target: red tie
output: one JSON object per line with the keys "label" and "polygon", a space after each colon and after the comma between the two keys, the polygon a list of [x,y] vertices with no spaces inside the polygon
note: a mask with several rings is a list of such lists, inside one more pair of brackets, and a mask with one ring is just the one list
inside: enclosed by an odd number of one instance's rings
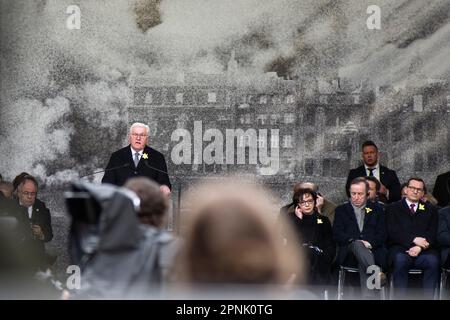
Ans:
{"label": "red tie", "polygon": [[415,204],[410,204],[410,210],[413,215],[415,213],[414,206],[415,208]]}

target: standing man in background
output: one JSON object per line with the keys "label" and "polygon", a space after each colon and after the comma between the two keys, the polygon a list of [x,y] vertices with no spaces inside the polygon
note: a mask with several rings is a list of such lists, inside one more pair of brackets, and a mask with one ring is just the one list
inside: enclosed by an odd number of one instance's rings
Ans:
{"label": "standing man in background", "polygon": [[127,180],[132,177],[145,176],[156,182],[160,185],[160,189],[163,194],[168,196],[171,192],[171,186],[167,170],[166,161],[163,154],[152,148],[147,145],[149,133],[149,127],[145,124],[136,122],[131,125],[129,133],[129,145],[117,151],[112,154],[106,168],[102,183],[108,183],[120,186],[124,185]]}
{"label": "standing man in background", "polygon": [[392,203],[401,199],[401,186],[399,180],[395,171],[379,164],[379,157],[378,148],[373,141],[367,141],[362,144],[362,153],[363,165],[350,170],[346,184],[346,190],[348,198],[349,196],[349,189],[351,181],[358,177],[373,176],[381,182],[379,193],[380,197],[385,197],[388,203]]}

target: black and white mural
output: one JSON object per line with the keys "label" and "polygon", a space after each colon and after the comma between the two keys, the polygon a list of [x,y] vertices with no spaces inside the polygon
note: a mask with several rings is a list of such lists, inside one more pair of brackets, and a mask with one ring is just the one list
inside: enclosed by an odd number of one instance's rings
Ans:
{"label": "black and white mural", "polygon": [[423,177],[431,189],[437,174],[450,170],[450,0],[398,0],[348,0],[234,0],[1,0],[0,15],[1,78],[0,95],[0,172],[7,181],[24,170],[36,175],[41,183],[41,197],[51,209],[55,229],[61,229],[53,242],[59,252],[64,250],[66,218],[62,193],[70,182],[86,175],[92,181],[99,182],[103,174],[92,174],[105,167],[110,153],[127,144],[126,135],[130,123],[137,121],[148,123],[151,129],[150,144],[165,155],[174,187],[173,198],[199,178],[233,174],[245,175],[264,182],[280,196],[280,205],[289,199],[293,183],[306,180],[318,183],[322,192],[336,202],[345,200],[344,184],[349,169],[359,165],[361,141],[370,139],[379,145],[383,164],[396,170],[401,180],[416,175]]}

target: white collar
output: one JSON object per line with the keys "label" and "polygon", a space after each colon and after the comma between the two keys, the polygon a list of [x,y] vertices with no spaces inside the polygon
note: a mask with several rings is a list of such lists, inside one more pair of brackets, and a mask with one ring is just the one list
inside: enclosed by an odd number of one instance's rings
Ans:
{"label": "white collar", "polygon": [[411,206],[411,204],[414,204],[416,209],[417,207],[419,202],[413,202],[409,201],[406,197],[405,199],[409,209]]}
{"label": "white collar", "polygon": [[138,156],[142,156],[144,150],[143,149],[139,151],[137,151],[134,149],[130,146],[133,157],[134,156],[136,152],[140,155]]}
{"label": "white collar", "polygon": [[371,167],[368,166],[364,163],[365,170],[368,170],[369,168],[371,169],[375,169],[376,171],[379,167],[379,163],[377,162],[375,166]]}

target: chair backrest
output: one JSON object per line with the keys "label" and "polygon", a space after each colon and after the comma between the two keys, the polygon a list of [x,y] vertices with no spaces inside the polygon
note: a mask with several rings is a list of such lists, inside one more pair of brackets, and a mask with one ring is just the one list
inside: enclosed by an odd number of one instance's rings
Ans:
{"label": "chair backrest", "polygon": [[411,269],[407,272],[410,274],[414,275],[418,275],[423,273],[423,271],[419,269]]}
{"label": "chair backrest", "polygon": [[355,273],[359,272],[359,269],[357,268],[344,266],[340,266],[341,269],[347,272]]}

